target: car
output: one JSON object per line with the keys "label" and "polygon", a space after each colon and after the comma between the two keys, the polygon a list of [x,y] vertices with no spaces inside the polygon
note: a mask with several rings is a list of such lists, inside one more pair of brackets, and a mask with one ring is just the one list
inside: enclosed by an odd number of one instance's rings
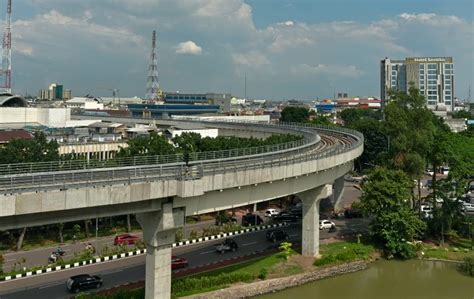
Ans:
{"label": "car", "polygon": [[424,218],[432,218],[433,216],[433,209],[431,205],[428,205],[424,204],[420,206],[421,213]]}
{"label": "car", "polygon": [[141,239],[137,236],[129,234],[120,234],[122,235],[117,235],[114,240],[114,245],[129,245],[134,244]]}
{"label": "car", "polygon": [[275,221],[282,222],[295,222],[299,219],[298,218],[296,215],[289,212],[281,212],[276,215],[272,217]]}
{"label": "car", "polygon": [[281,230],[268,230],[266,234],[266,239],[275,243],[275,242],[283,240],[287,240],[289,239],[289,235],[285,232]]}
{"label": "car", "polygon": [[270,217],[270,218],[279,213],[278,210],[271,208],[270,208],[266,210],[265,213],[265,217]]}
{"label": "car", "polygon": [[303,213],[302,212],[302,207],[295,207],[290,209],[290,213],[294,215],[299,218],[301,218]]}
{"label": "car", "polygon": [[470,203],[465,203],[467,202],[463,203],[463,210],[466,212],[474,212],[474,204]]}
{"label": "car", "polygon": [[174,256],[172,256],[172,260],[171,264],[172,266],[172,270],[186,268],[188,267],[188,261],[187,259]]}
{"label": "car", "polygon": [[234,239],[228,238],[223,241],[222,243],[215,246],[216,251],[221,254],[230,251],[235,252],[238,248],[238,246]]}
{"label": "car", "polygon": [[344,217],[347,218],[361,218],[363,217],[363,213],[359,210],[355,209],[349,209],[344,211]]}
{"label": "car", "polygon": [[248,213],[242,217],[242,226],[254,226],[262,224],[264,222],[262,218],[258,215],[250,213]]}
{"label": "car", "polygon": [[328,229],[335,228],[335,223],[328,220],[320,220],[319,223],[319,229]]}
{"label": "car", "polygon": [[66,285],[67,289],[71,292],[76,293],[89,289],[93,289],[102,287],[103,283],[102,278],[96,275],[82,274],[80,275],[72,276],[67,280]]}

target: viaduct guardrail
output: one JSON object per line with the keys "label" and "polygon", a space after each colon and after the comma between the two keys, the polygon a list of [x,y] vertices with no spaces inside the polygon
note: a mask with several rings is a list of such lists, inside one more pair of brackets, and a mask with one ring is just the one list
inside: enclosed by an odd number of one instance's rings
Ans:
{"label": "viaduct guardrail", "polygon": [[[168,180],[172,179],[185,180],[197,179],[205,175],[221,173],[243,169],[255,169],[319,159],[349,151],[363,145],[363,135],[350,129],[296,124],[265,125],[252,123],[244,123],[249,126],[270,127],[283,129],[294,134],[302,134],[306,136],[302,141],[263,147],[204,153],[197,153],[193,160],[187,166],[181,161],[179,155],[174,155],[174,160],[168,158],[146,157],[142,160],[128,160],[129,165],[121,165],[115,166],[105,165],[101,168],[77,169],[63,169],[59,171],[33,172],[28,171],[12,174],[0,175],[0,193],[10,193],[42,191],[56,189],[64,190],[70,188],[117,183],[128,183],[159,180]],[[338,141],[331,143],[327,141],[331,139]],[[239,126],[242,122],[232,122]],[[211,122],[215,125],[219,125],[219,122]],[[18,167],[17,169],[22,170],[27,168]],[[38,166],[34,169],[45,169]],[[320,145],[325,140],[326,144]],[[224,122],[228,125],[231,122]],[[315,138],[307,137],[310,135]]]}

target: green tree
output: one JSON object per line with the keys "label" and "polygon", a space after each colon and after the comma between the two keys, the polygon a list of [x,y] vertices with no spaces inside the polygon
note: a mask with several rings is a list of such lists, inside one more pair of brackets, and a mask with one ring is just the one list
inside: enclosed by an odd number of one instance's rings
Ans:
{"label": "green tree", "polygon": [[149,136],[145,137],[139,137],[128,140],[128,148],[121,148],[117,155],[118,158],[126,157],[143,156],[166,155],[175,153],[175,149],[172,144],[169,143],[165,137],[154,132],[152,132]]}
{"label": "green tree", "polygon": [[420,220],[408,204],[411,192],[412,183],[408,176],[400,170],[389,170],[385,168],[377,167],[370,172],[368,176],[367,182],[363,184],[362,195],[359,207],[367,214],[373,216],[370,226],[370,231],[375,240],[381,244],[386,252],[387,256],[394,256],[402,258],[407,258],[412,257],[415,253],[415,248],[407,241],[412,241],[417,237],[421,236],[426,227],[425,223]]}
{"label": "green tree", "polygon": [[380,111],[368,109],[352,108],[348,108],[350,109],[346,109],[342,110],[339,114],[339,117],[343,120],[345,125],[347,126],[351,126],[361,120],[365,120],[369,119],[374,120],[381,120],[382,118],[382,114]]}
{"label": "green tree", "polygon": [[299,123],[303,122],[307,122],[310,114],[308,109],[304,107],[293,107],[287,106],[282,110],[280,120],[282,122],[299,122]]}
{"label": "green tree", "polygon": [[59,160],[59,144],[54,140],[48,142],[43,132],[37,132],[32,139],[23,139],[21,138],[12,140],[4,147],[0,149],[0,164],[19,163],[37,162],[54,161]]}
{"label": "green tree", "polygon": [[473,117],[471,113],[468,111],[464,110],[460,110],[453,113],[452,116],[453,118],[462,119],[471,119]]}

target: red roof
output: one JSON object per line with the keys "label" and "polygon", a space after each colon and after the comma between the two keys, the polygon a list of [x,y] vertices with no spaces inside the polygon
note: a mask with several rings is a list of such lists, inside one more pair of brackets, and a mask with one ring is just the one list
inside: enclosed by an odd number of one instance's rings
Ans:
{"label": "red roof", "polygon": [[30,139],[34,137],[33,136],[30,132],[23,130],[13,130],[11,131],[0,131],[0,143],[7,143],[11,141],[12,140],[20,138],[26,139]]}

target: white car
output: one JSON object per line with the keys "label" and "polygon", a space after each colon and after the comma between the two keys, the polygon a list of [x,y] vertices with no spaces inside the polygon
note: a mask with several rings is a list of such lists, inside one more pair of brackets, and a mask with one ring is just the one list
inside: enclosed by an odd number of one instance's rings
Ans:
{"label": "white car", "polygon": [[328,220],[320,220],[319,223],[319,229],[329,229],[333,227],[335,227],[335,223]]}
{"label": "white car", "polygon": [[433,216],[433,210],[432,206],[428,205],[421,205],[421,212],[425,219],[426,218],[432,218]]}
{"label": "white car", "polygon": [[279,211],[275,209],[269,208],[271,209],[267,209],[265,212],[265,216],[268,217],[272,217],[279,214]]}
{"label": "white car", "polygon": [[464,201],[463,206],[464,211],[469,212],[474,212],[474,204],[470,203],[467,203],[465,202]]}

